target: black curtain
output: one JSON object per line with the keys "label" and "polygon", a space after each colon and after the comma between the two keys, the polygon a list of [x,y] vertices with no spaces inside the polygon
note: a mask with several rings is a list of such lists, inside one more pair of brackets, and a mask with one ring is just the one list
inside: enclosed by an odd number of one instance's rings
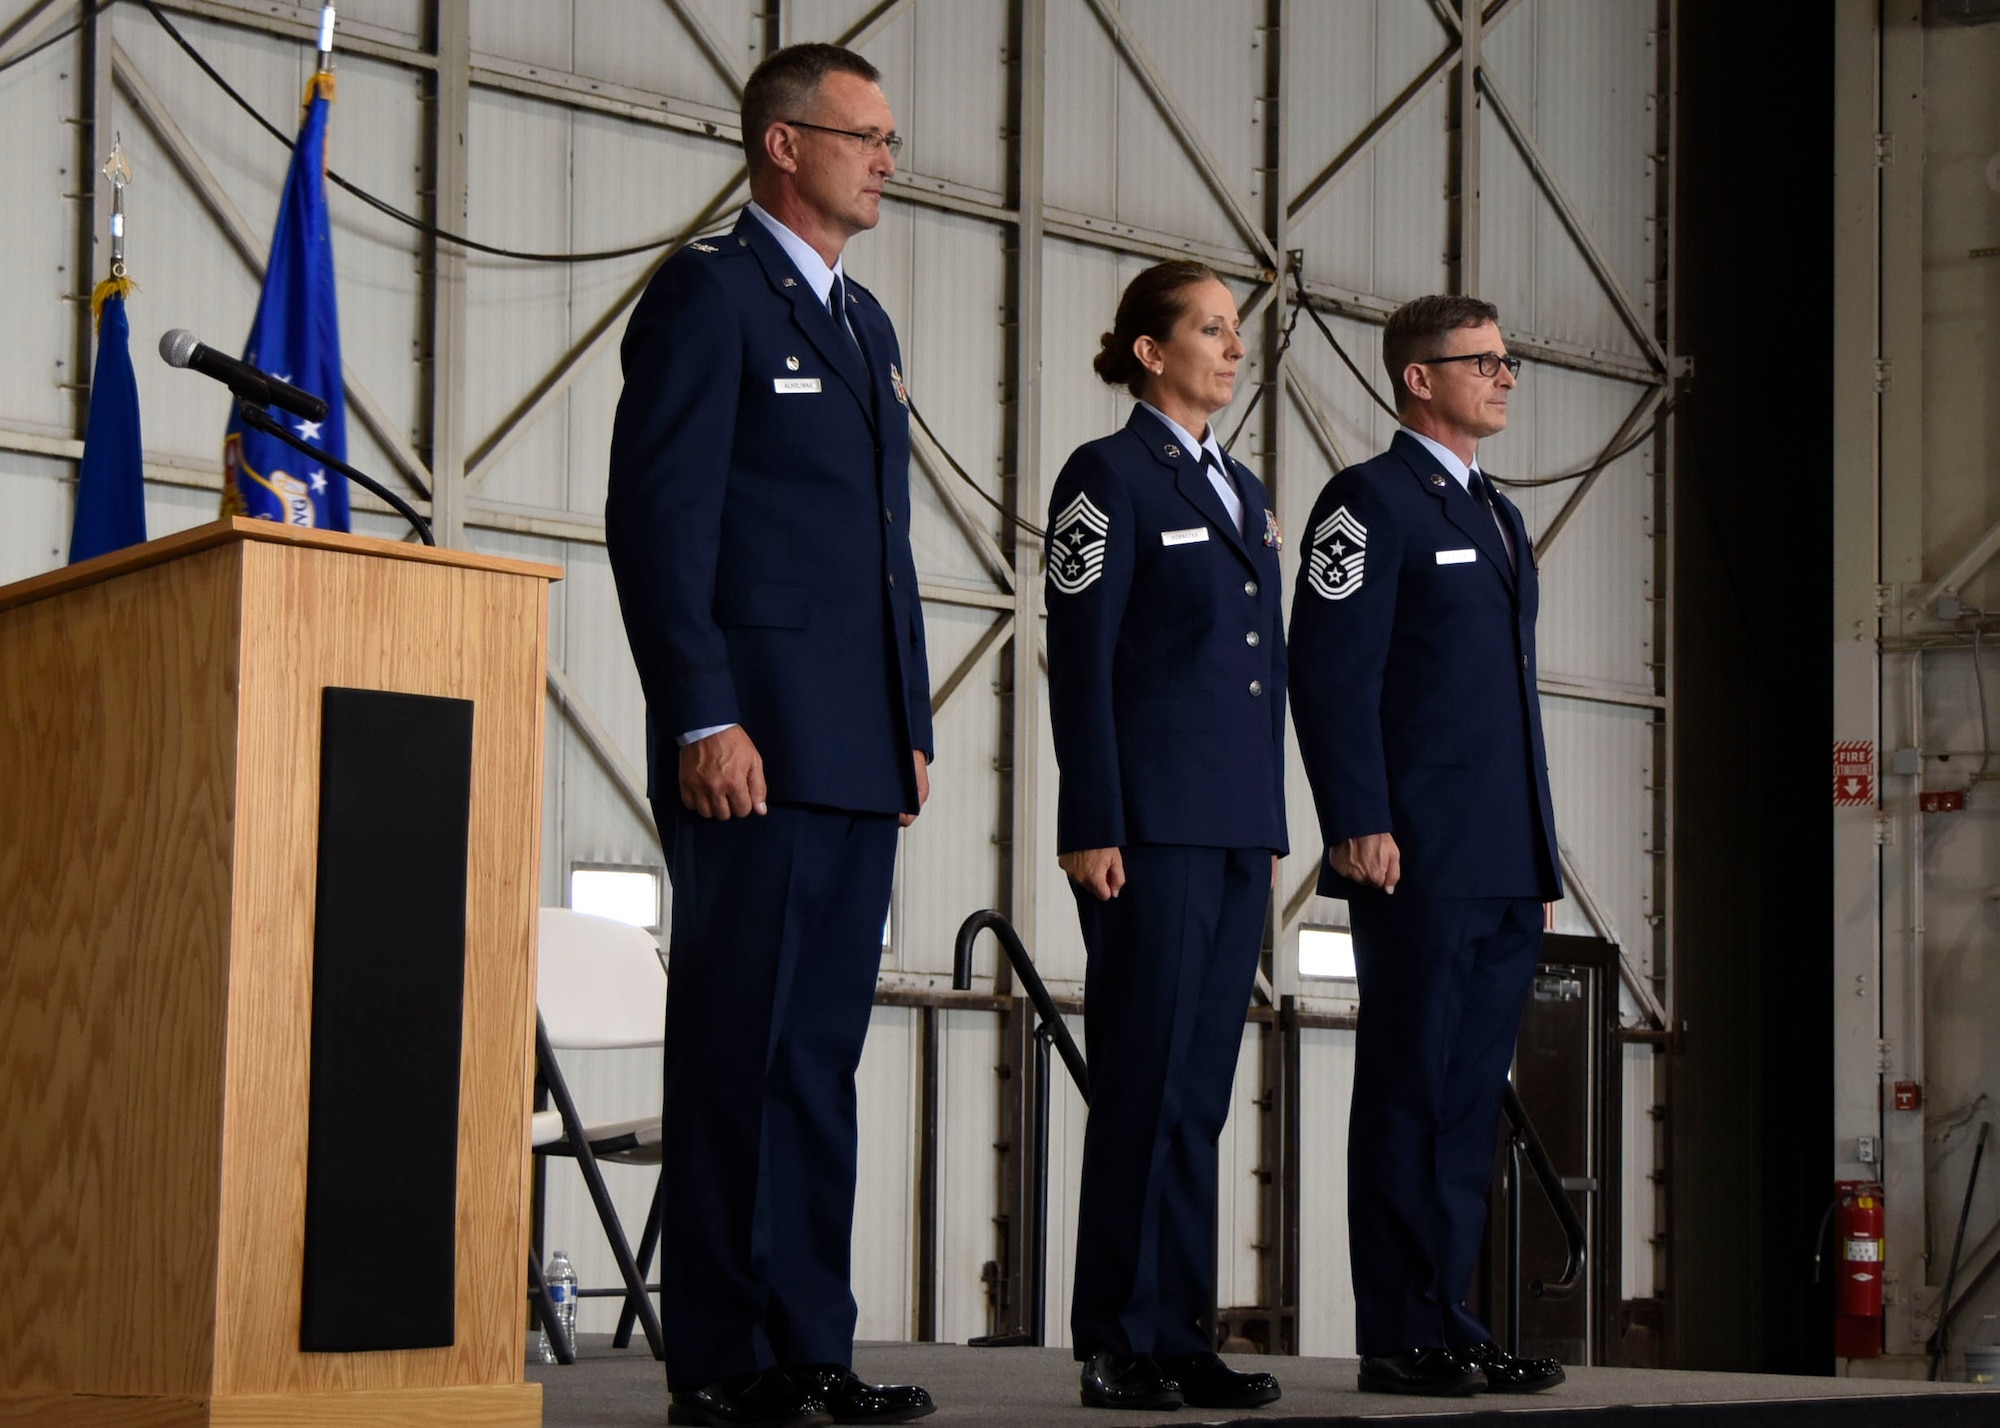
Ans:
{"label": "black curtain", "polygon": [[1672,1149],[1668,1302],[1670,1361],[1686,1367],[1819,1374],[1831,1369],[1830,1300],[1812,1281],[1812,1238],[1832,1187],[1832,904],[1830,791],[1832,599],[1832,239],[1833,29],[1821,8],[1685,0],[1679,9],[1677,346],[1694,361],[1691,391],[1679,412],[1675,496],[1676,864],[1672,890],[1684,1035],[1670,1058]]}

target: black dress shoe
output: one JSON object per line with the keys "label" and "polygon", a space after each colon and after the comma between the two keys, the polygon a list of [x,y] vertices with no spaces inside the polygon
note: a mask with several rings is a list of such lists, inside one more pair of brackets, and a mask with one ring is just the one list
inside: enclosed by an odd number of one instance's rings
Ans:
{"label": "black dress shoe", "polygon": [[826,1407],[837,1424],[896,1424],[927,1416],[936,1408],[926,1389],[913,1385],[870,1385],[842,1365],[818,1365],[789,1370],[795,1382]]}
{"label": "black dress shoe", "polygon": [[678,1425],[701,1425],[705,1428],[755,1428],[759,1425],[791,1425],[824,1424],[831,1420],[824,1404],[806,1387],[781,1370],[773,1369],[725,1377],[695,1390],[676,1390],[671,1393],[666,1421]]}
{"label": "black dress shoe", "polygon": [[1166,1358],[1159,1361],[1160,1369],[1179,1386],[1182,1400],[1187,1405],[1206,1408],[1243,1409],[1258,1407],[1278,1400],[1283,1392],[1276,1378],[1268,1372],[1245,1373],[1231,1369],[1219,1355],[1212,1352]]}
{"label": "black dress shoe", "polygon": [[1433,1347],[1408,1350],[1384,1356],[1363,1356],[1360,1361],[1358,1388],[1364,1391],[1430,1396],[1467,1396],[1477,1392],[1483,1381],[1480,1372],[1466,1359],[1451,1350]]}
{"label": "black dress shoe", "polygon": [[1535,1392],[1552,1387],[1565,1381],[1565,1372],[1560,1362],[1552,1358],[1536,1359],[1519,1358],[1505,1352],[1489,1341],[1470,1348],[1454,1351],[1463,1359],[1483,1371],[1488,1391],[1509,1392]]}
{"label": "black dress shoe", "polygon": [[1080,1399],[1085,1407],[1157,1410],[1178,1409],[1184,1401],[1178,1385],[1149,1355],[1128,1355],[1100,1350],[1085,1363],[1081,1372]]}

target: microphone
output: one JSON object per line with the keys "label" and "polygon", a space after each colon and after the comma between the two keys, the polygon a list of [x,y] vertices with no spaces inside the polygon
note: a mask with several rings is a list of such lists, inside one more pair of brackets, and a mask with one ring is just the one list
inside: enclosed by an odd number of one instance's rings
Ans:
{"label": "microphone", "polygon": [[239,397],[261,405],[274,405],[312,422],[325,419],[329,407],[324,399],[280,380],[240,360],[203,345],[190,330],[177,328],[163,333],[159,345],[160,356],[172,367],[193,369],[229,387]]}

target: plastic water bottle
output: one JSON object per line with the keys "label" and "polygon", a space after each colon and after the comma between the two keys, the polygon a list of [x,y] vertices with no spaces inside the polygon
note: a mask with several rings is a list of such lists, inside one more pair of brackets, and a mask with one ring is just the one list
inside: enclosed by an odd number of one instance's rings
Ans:
{"label": "plastic water bottle", "polygon": [[555,1307],[558,1327],[573,1358],[576,1344],[576,1323],[578,1279],[575,1270],[565,1252],[557,1250],[550,1256],[544,1276],[550,1299]]}

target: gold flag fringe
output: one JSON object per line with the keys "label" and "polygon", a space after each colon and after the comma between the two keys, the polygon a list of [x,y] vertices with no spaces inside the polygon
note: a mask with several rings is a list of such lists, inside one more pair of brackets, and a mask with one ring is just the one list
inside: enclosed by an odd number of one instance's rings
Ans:
{"label": "gold flag fringe", "polygon": [[337,87],[335,74],[331,70],[315,72],[309,79],[302,98],[301,105],[302,112],[308,109],[316,96],[323,95],[329,103],[335,102]]}
{"label": "gold flag fringe", "polygon": [[101,331],[102,315],[104,304],[113,296],[124,299],[139,287],[134,280],[121,274],[106,279],[97,285],[91,294],[91,308],[95,330]]}

